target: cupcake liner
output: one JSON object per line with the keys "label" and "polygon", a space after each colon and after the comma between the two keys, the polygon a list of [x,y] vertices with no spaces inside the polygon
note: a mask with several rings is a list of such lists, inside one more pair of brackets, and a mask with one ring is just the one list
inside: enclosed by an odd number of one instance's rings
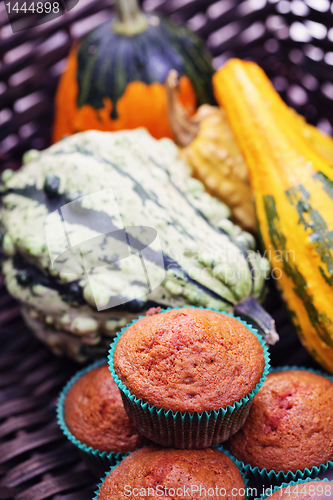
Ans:
{"label": "cupcake liner", "polygon": [[[253,467],[249,464],[242,462],[242,466],[249,480],[250,485],[259,489],[259,491],[262,487],[279,486],[283,483],[308,478],[312,479],[317,478],[319,474],[324,473],[328,470],[333,469],[333,461],[329,461],[325,464],[322,464],[294,472],[290,471],[286,473],[282,471],[277,472],[263,468]],[[299,370],[308,371],[325,377],[333,382],[333,377],[321,371],[303,367],[295,366],[285,366],[270,369],[270,373],[292,370]]]}
{"label": "cupcake liner", "polygon": [[[328,498],[332,498],[333,494],[333,481],[330,481],[326,478],[321,479],[319,478],[313,478],[309,477],[305,479],[300,479],[297,481],[291,481],[288,483],[283,483],[279,486],[277,486],[273,487],[271,491],[269,493],[267,492],[261,494],[261,496],[254,500],[264,500],[270,498],[271,495],[277,491],[279,491],[284,488],[290,486],[291,488],[290,493],[291,495],[293,491],[292,488],[294,486],[306,484],[306,483],[315,481],[316,482],[322,481],[332,485],[330,490],[332,494],[330,496],[323,494]],[[314,495],[311,496],[314,497]],[[314,499],[315,500],[316,496]]]}
{"label": "cupcake liner", "polygon": [[[221,445],[215,445],[214,448],[215,448],[219,451],[223,452],[226,455],[232,460],[239,470],[241,474],[242,478],[244,482],[245,495],[245,499],[243,500],[248,500],[249,496],[247,495],[248,487],[248,480],[244,472],[241,467],[241,462],[236,459],[229,451],[224,449]],[[97,489],[94,493],[95,493],[95,495],[92,500],[97,500],[100,489],[103,483],[108,476],[112,471],[114,469],[119,465],[120,461],[118,463],[114,465],[105,473],[104,477],[101,478],[101,482],[98,484]]]}
{"label": "cupcake liner", "polygon": [[69,390],[78,379],[85,374],[95,368],[107,363],[107,359],[102,359],[93,363],[76,373],[67,383],[61,392],[58,399],[56,411],[58,424],[66,437],[78,448],[79,453],[89,468],[96,476],[101,477],[110,467],[116,465],[126,456],[130,453],[118,453],[102,451],[88,446],[78,440],[70,431],[65,423],[64,414],[64,402]]}
{"label": "cupcake liner", "polygon": [[[263,349],[265,360],[264,370],[260,380],[253,390],[240,400],[224,408],[217,410],[190,413],[184,412],[160,409],[138,398],[127,389],[115,372],[113,364],[113,359],[115,348],[120,337],[128,327],[138,321],[142,316],[123,328],[114,339],[109,352],[109,366],[112,376],[119,388],[123,399],[125,410],[132,419],[139,432],[152,441],[167,447],[186,449],[196,449],[205,448],[223,442],[242,427],[248,415],[253,398],[263,384],[269,370],[269,352],[262,338],[253,327],[234,315],[206,308],[235,318],[236,318],[257,337]],[[162,312],[180,308],[169,308],[161,311]]]}

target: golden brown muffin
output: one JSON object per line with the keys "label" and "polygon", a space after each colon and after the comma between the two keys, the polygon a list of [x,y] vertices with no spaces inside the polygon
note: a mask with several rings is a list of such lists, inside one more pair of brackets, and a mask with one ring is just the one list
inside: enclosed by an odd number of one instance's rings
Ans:
{"label": "golden brown muffin", "polygon": [[196,412],[215,410],[231,405],[252,391],[260,380],[264,369],[265,360],[262,346],[254,334],[235,318],[213,311],[196,308],[186,308],[173,310],[140,319],[129,327],[121,336],[115,349],[114,358],[114,368],[117,375],[131,393],[152,405],[166,410]]}
{"label": "golden brown muffin", "polygon": [[311,481],[303,483],[283,488],[282,490],[279,489],[270,496],[269,495],[269,500],[329,500],[333,498],[333,483],[328,482],[324,481]]}
{"label": "golden brown muffin", "polygon": [[289,370],[269,374],[262,387],[254,398],[250,413],[243,427],[233,436],[229,439],[228,446],[231,452],[240,460],[251,465],[270,470],[286,472],[290,470],[294,472],[322,464],[333,459],[333,384],[328,378],[303,370]]}
{"label": "golden brown muffin", "polygon": [[122,498],[135,497],[146,499],[156,498],[165,499],[175,498],[179,500],[192,498],[224,498],[224,500],[240,500],[245,498],[245,486],[240,471],[230,458],[220,451],[210,448],[202,450],[179,450],[162,448],[155,446],[148,446],[134,452],[128,456],[114,469],[110,473],[101,486],[98,496],[98,500],[117,500]]}
{"label": "golden brown muffin", "polygon": [[67,394],[64,404],[64,417],[66,424],[70,431],[80,442],[99,450],[108,452],[123,453],[134,450],[143,444],[143,439],[125,412],[119,390],[110,373],[108,365],[103,365],[86,373],[76,381]]}

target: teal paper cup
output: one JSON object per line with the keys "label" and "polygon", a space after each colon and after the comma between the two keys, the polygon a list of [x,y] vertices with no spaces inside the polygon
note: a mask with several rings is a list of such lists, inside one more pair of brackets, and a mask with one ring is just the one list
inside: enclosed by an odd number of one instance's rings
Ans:
{"label": "teal paper cup", "polygon": [[103,359],[97,361],[75,374],[68,382],[60,393],[56,410],[58,423],[62,431],[69,441],[75,445],[79,452],[79,453],[91,471],[98,477],[100,477],[113,466],[117,465],[122,459],[130,453],[121,453],[101,451],[88,446],[78,440],[70,431],[65,423],[64,414],[64,402],[70,389],[79,378],[88,372],[107,363],[107,359]]}
{"label": "teal paper cup", "polygon": [[[313,500],[317,500],[318,496],[321,495],[323,499],[329,499],[333,498],[333,481],[330,481],[326,478],[322,479],[318,478],[313,479],[309,477],[305,479],[300,479],[297,481],[291,481],[288,483],[283,482],[280,486],[276,486],[271,489],[269,487],[263,494],[255,500],[262,500],[269,499],[273,493],[280,491],[285,488],[287,488],[286,494],[285,498],[289,498],[294,494],[298,497],[303,492],[308,494],[309,498],[313,498]],[[307,484],[311,482],[323,482],[328,483],[322,488],[315,485],[309,487]]]}
{"label": "teal paper cup", "polygon": [[[138,398],[127,389],[115,372],[113,362],[114,353],[118,340],[128,327],[137,321],[137,319],[122,329],[114,339],[109,352],[109,367],[112,375],[121,392],[125,409],[139,431],[150,440],[164,446],[183,449],[196,449],[205,448],[225,441],[242,427],[248,415],[253,398],[263,384],[269,370],[269,352],[262,338],[253,327],[236,317],[252,333],[257,337],[263,349],[265,360],[264,370],[261,379],[252,391],[235,403],[219,410],[205,411],[201,413],[175,412],[154,406]],[[234,318],[233,314],[221,313]],[[171,311],[171,307],[160,312]]]}
{"label": "teal paper cup", "polygon": [[[333,461],[328,461],[327,463],[316,466],[302,470],[298,470],[295,472],[290,471],[286,472],[280,471],[276,472],[272,470],[262,469],[241,462],[243,469],[248,477],[250,486],[256,488],[260,491],[263,487],[267,488],[280,486],[284,483],[288,483],[292,481],[305,480],[306,478],[310,478],[310,480],[317,478],[319,474],[323,474],[333,468]],[[270,373],[291,370],[301,370],[308,371],[325,377],[333,382],[333,377],[330,376],[320,371],[296,366],[285,366],[283,367],[275,368],[270,370]]]}
{"label": "teal paper cup", "polygon": [[[249,500],[248,491],[249,491],[247,478],[244,472],[241,467],[241,463],[227,450],[225,450],[222,446],[218,445],[214,446],[214,448],[215,448],[222,452],[226,455],[232,460],[239,470],[241,474],[244,484],[245,500]],[[95,491],[95,495],[92,500],[97,500],[100,489],[103,483],[110,473],[119,465],[120,461],[115,465],[111,467],[102,478],[97,490]],[[157,497],[158,499],[158,495],[156,495]]]}

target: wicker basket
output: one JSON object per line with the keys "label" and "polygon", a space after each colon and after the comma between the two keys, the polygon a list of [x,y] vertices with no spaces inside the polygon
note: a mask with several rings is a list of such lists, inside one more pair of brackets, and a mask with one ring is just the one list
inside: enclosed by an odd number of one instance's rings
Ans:
{"label": "wicker basket", "polygon": [[[253,59],[263,67],[284,99],[311,122],[331,133],[333,122],[333,2],[329,0],[179,0],[144,0],[143,5],[146,10],[156,9],[170,15],[178,22],[185,22],[205,39],[214,57],[214,63],[217,68],[230,56]],[[86,470],[75,451],[66,442],[56,424],[54,410],[56,397],[63,384],[77,369],[73,362],[56,358],[30,334],[20,318],[18,305],[6,293],[0,276],[0,499],[33,500],[91,500],[97,482]],[[110,0],[80,0],[77,6],[66,14],[46,24],[13,34],[2,2],[0,6],[0,168],[18,168],[23,153],[30,148],[43,149],[49,145],[53,111],[53,99],[57,81],[73,39],[84,34],[109,16],[112,8]],[[281,340],[271,351],[273,366],[281,363],[308,366],[315,366],[308,354],[300,345],[276,290],[272,289],[266,306],[276,321]]]}

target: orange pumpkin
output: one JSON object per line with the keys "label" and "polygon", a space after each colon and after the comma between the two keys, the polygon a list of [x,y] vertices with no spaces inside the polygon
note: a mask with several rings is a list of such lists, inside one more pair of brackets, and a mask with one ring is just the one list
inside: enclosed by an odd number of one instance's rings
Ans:
{"label": "orange pumpkin", "polygon": [[206,102],[214,102],[211,81],[213,70],[210,57],[199,37],[186,27],[176,25],[167,19],[156,14],[145,15],[139,11],[137,0],[116,0],[116,16],[92,31],[73,47],[69,55],[66,69],[60,80],[56,96],[53,140],[56,141],[67,135],[91,129],[110,131],[125,129],[133,129],[144,125],[155,138],[172,137],[168,118],[166,89],[164,83],[170,69],[176,68],[180,75],[180,100],[190,114],[194,112],[199,105]]}

